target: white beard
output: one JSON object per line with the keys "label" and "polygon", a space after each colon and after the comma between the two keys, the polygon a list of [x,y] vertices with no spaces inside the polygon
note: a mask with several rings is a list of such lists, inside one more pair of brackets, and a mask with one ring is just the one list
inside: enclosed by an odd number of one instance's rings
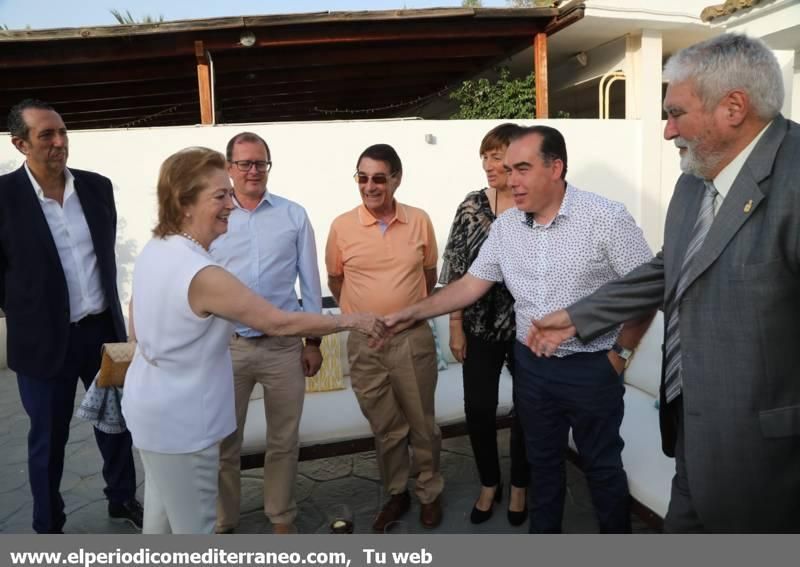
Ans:
{"label": "white beard", "polygon": [[706,156],[702,157],[697,154],[696,148],[702,140],[695,140],[690,142],[682,138],[676,138],[674,142],[677,148],[685,148],[685,152],[680,156],[680,167],[683,172],[704,179],[708,178],[708,172],[713,171],[722,159],[722,154],[718,153],[712,153]]}

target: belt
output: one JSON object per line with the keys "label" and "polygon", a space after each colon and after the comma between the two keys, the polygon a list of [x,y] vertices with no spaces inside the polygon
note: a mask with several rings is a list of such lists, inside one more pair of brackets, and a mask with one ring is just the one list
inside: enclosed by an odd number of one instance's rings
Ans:
{"label": "belt", "polygon": [[102,312],[95,314],[90,314],[75,322],[71,322],[69,326],[76,327],[80,327],[85,326],[99,322],[101,319],[105,319],[109,314],[109,310],[107,309]]}
{"label": "belt", "polygon": [[233,332],[233,337],[238,339],[253,340],[259,340],[269,338],[271,336],[264,334],[256,336],[248,336],[242,335],[237,332]]}

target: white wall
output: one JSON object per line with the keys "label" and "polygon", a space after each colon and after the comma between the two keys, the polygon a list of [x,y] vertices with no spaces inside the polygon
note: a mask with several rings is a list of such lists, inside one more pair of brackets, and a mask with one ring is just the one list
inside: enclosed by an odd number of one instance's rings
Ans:
{"label": "white wall", "polygon": [[[111,178],[118,189],[116,197],[120,226],[117,248],[121,295],[124,303],[129,298],[131,274],[135,257],[149,238],[156,219],[155,187],[159,165],[171,153],[189,145],[203,145],[223,151],[228,138],[243,130],[252,130],[265,137],[271,147],[274,164],[268,184],[270,190],[299,202],[306,208],[316,232],[321,272],[325,289],[324,246],[330,224],[337,215],[359,204],[358,188],[352,178],[359,153],[369,144],[381,142],[393,144],[404,163],[404,177],[397,194],[399,200],[425,209],[432,217],[440,250],[444,247],[456,206],[467,192],[486,185],[478,157],[480,139],[497,121],[443,121],[397,120],[377,121],[261,124],[214,127],[177,127],[150,129],[77,131],[71,133],[69,166],[97,171]],[[640,121],[552,120],[546,123],[560,129],[566,138],[569,156],[568,180],[575,185],[623,202],[639,222],[645,208],[657,226],[643,227],[652,247],[660,247],[664,203],[652,197],[642,197],[642,181],[643,145]],[[6,136],[0,137],[0,173],[19,167],[23,161]],[[670,195],[677,171],[668,164],[656,178],[667,184],[661,195]],[[436,144],[426,144],[425,134],[435,135]]]}

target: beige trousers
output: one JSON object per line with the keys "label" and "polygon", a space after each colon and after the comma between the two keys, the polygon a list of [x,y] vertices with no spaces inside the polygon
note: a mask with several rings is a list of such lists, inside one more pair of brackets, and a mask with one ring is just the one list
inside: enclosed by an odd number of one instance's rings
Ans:
{"label": "beige trousers", "polygon": [[295,488],[299,447],[299,426],[304,401],[305,381],[301,358],[303,345],[301,339],[294,337],[262,337],[251,339],[234,336],[230,345],[233,365],[237,430],[223,441],[220,448],[219,495],[217,502],[217,532],[233,529],[239,524],[241,491],[240,478],[240,457],[245,419],[251,392],[257,383],[264,387],[264,407],[267,425],[264,470],[264,512],[272,523],[292,523],[296,516]]}
{"label": "beige trousers", "polygon": [[417,473],[415,492],[421,503],[430,503],[438,497],[444,485],[439,462],[441,439],[440,431],[435,422],[434,394],[438,376],[434,338],[427,323],[422,323],[393,337],[379,350],[371,349],[367,343],[367,336],[352,331],[347,342],[352,386],[362,411],[369,422],[375,437],[377,457],[385,492],[392,495],[406,491],[411,468],[409,449],[410,444]]}

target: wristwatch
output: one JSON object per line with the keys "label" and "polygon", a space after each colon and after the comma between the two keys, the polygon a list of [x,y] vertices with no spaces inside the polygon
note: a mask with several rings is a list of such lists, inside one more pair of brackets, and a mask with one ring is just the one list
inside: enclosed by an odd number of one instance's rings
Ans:
{"label": "wristwatch", "polygon": [[611,350],[617,354],[621,358],[625,361],[624,369],[627,369],[631,362],[632,358],[634,354],[634,350],[626,348],[615,342],[612,347]]}
{"label": "wristwatch", "polygon": [[311,345],[319,347],[321,345],[322,339],[318,337],[306,337],[305,342],[306,346]]}

